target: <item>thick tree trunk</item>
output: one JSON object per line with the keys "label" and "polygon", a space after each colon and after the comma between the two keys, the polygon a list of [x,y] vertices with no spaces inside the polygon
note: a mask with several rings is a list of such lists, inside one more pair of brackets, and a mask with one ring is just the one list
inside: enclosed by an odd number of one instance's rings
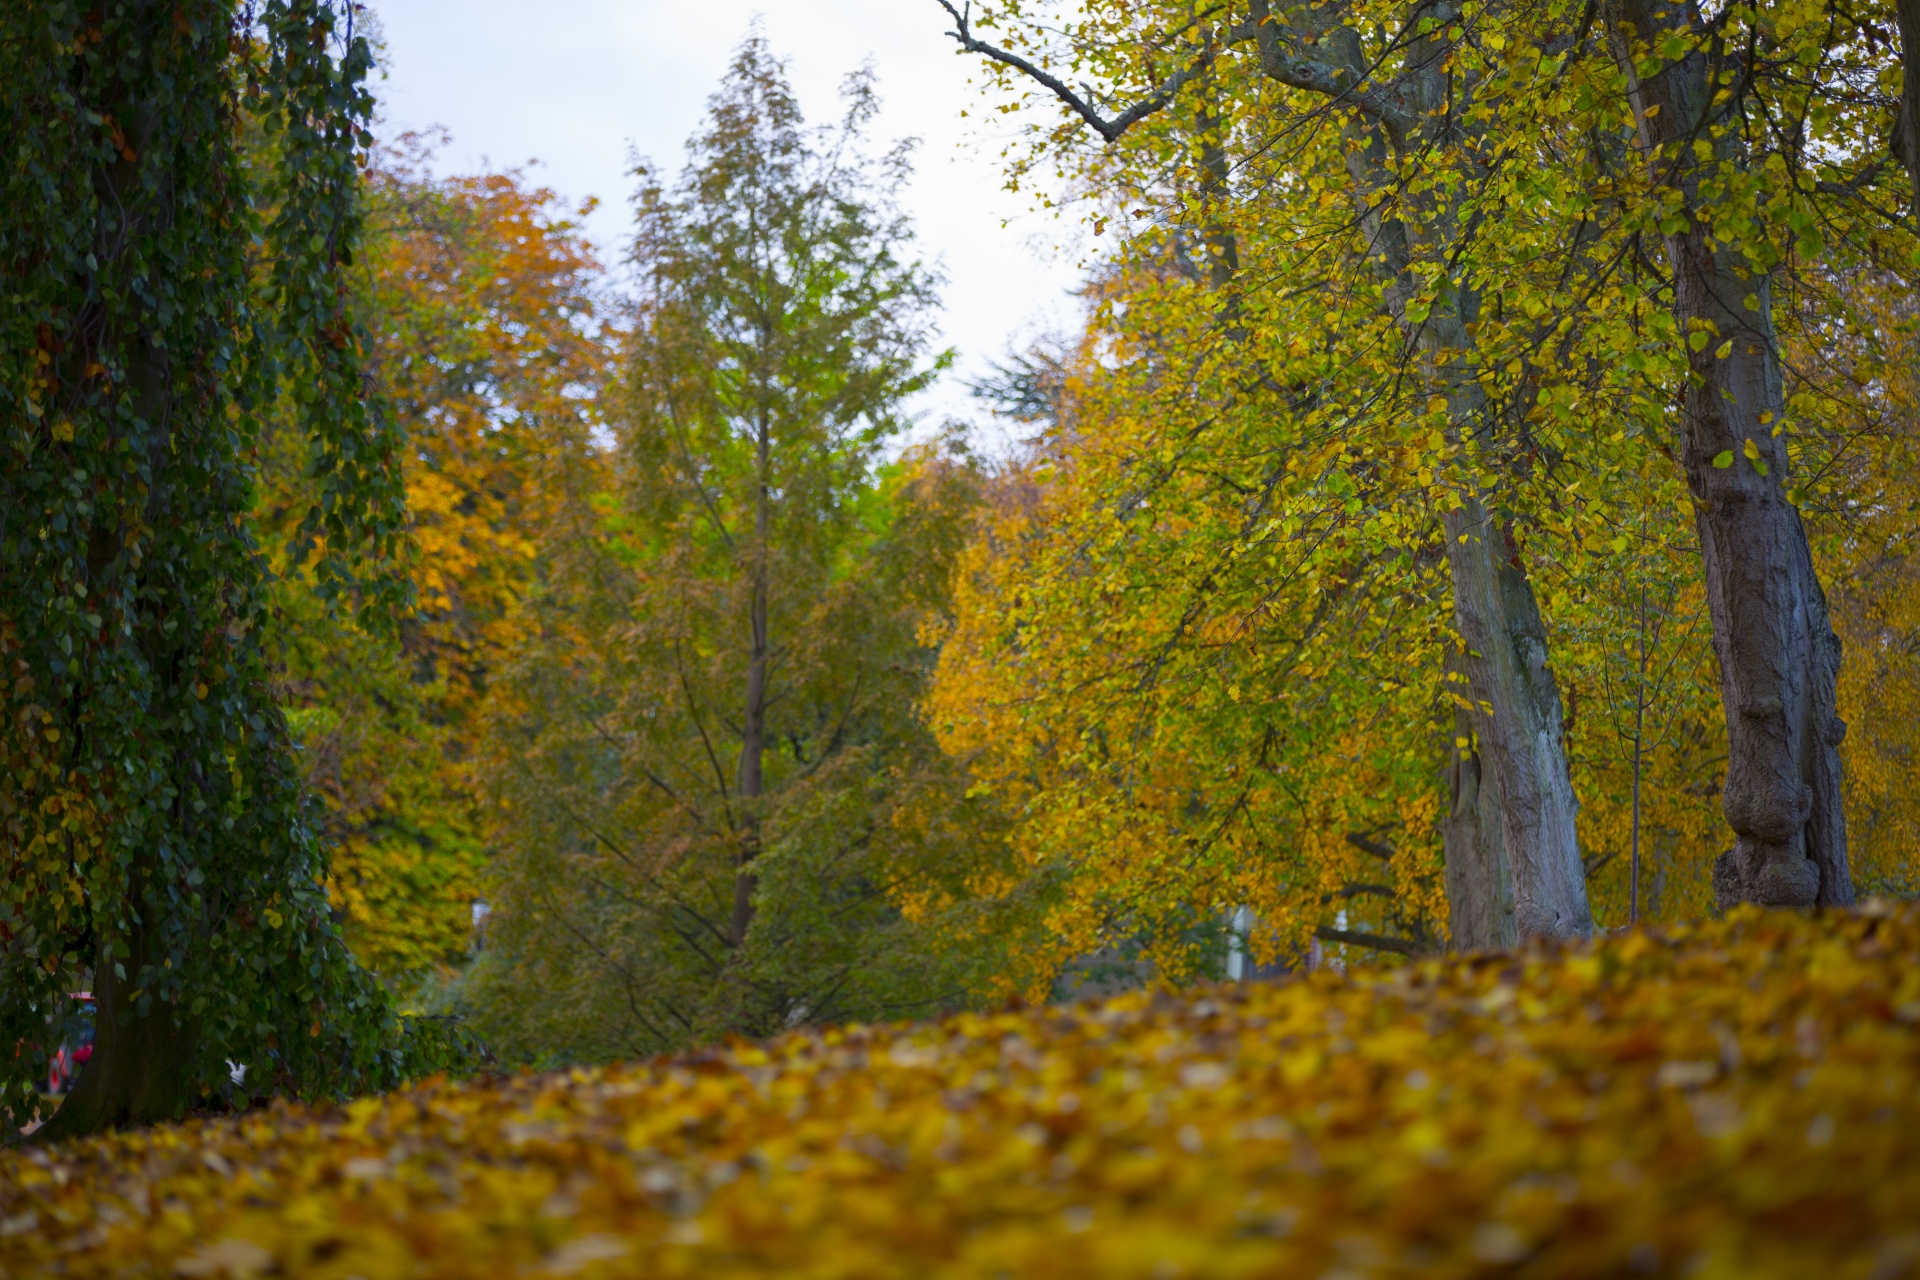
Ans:
{"label": "thick tree trunk", "polygon": [[33,1135],[36,1142],[58,1142],[114,1128],[153,1124],[181,1118],[193,1093],[194,1039],[189,1021],[175,1005],[152,999],[144,1011],[134,996],[139,973],[154,959],[147,945],[147,928],[136,920],[126,941],[129,953],[116,968],[111,943],[102,943],[96,965],[93,992],[95,999],[95,1036],[92,1055],[56,1114]]}
{"label": "thick tree trunk", "polygon": [[[1707,336],[1694,350],[1680,420],[1682,462],[1695,505],[1730,745],[1723,808],[1736,842],[1714,865],[1715,894],[1721,904],[1850,905],[1853,899],[1846,844],[1838,747],[1846,730],[1835,709],[1840,655],[1802,520],[1784,491],[1789,459],[1779,431],[1787,412],[1767,279],[1731,244],[1713,241],[1710,226],[1692,219],[1665,241],[1674,280],[1674,312],[1682,334]],[[1665,32],[1698,19],[1689,6],[1657,7],[1646,0],[1621,0],[1609,16],[1650,164],[1671,175],[1689,211],[1698,208],[1695,140],[1711,137],[1712,89],[1706,56],[1696,53],[1639,82],[1634,55]],[[1717,143],[1716,163],[1737,157],[1738,129]]]}
{"label": "thick tree trunk", "polygon": [[1511,949],[1517,942],[1513,881],[1505,850],[1503,808],[1493,774],[1484,768],[1474,741],[1472,719],[1462,710],[1455,709],[1447,775],[1450,805],[1442,826],[1451,947],[1457,951],[1490,951]]}
{"label": "thick tree trunk", "polygon": [[1444,518],[1455,598],[1455,624],[1467,649],[1460,660],[1475,707],[1472,717],[1485,779],[1493,784],[1490,797],[1498,806],[1502,842],[1511,871],[1514,924],[1519,936],[1591,936],[1592,924],[1575,825],[1576,805],[1565,753],[1560,698],[1548,663],[1544,627],[1518,549],[1477,500],[1470,500]]}

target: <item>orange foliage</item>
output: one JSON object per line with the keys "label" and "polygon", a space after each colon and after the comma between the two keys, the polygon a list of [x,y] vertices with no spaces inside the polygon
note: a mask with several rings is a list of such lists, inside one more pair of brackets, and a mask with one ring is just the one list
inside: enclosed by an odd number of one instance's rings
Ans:
{"label": "orange foliage", "polygon": [[[380,394],[405,429],[411,572],[418,602],[395,647],[328,616],[300,579],[283,587],[283,615],[289,626],[286,692],[335,847],[329,895],[362,962],[389,976],[415,974],[463,955],[470,935],[470,903],[480,895],[480,820],[470,775],[490,673],[521,632],[522,606],[538,581],[543,540],[591,481],[598,390],[611,356],[598,307],[599,266],[590,248],[551,194],[510,173],[440,179],[428,171],[430,152],[412,139],[371,176],[369,238],[359,269],[359,297],[375,339],[373,362]],[[259,518],[271,530],[298,506],[298,458],[280,460]]]}

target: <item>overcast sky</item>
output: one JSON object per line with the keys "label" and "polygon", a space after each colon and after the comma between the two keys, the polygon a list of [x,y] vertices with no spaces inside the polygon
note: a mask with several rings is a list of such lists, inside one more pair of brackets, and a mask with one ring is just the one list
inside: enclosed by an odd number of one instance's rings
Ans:
{"label": "overcast sky", "polygon": [[950,413],[980,417],[959,384],[1013,344],[1071,323],[1081,230],[1002,190],[997,134],[982,133],[973,62],[956,56],[936,0],[429,0],[375,0],[387,46],[385,78],[379,87],[385,132],[443,126],[453,135],[439,167],[448,172],[538,164],[530,174],[571,201],[593,194],[603,201],[588,228],[611,262],[628,236],[626,157],[631,144],[672,173],[680,169],[685,141],[697,126],[732,52],[758,14],[774,51],[790,61],[791,80],[811,121],[834,115],[840,79],[864,59],[873,60],[885,106],[876,131],[881,139],[916,136],[922,143],[909,208],[918,225],[923,255],[941,260],[946,272],[944,341],[960,351],[960,369],[918,409],[928,422]]}

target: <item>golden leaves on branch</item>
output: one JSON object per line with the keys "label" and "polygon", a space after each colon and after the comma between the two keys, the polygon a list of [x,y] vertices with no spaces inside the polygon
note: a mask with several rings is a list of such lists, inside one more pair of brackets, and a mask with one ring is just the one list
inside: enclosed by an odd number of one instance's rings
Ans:
{"label": "golden leaves on branch", "polygon": [[1529,1276],[1908,1274],[1920,1254],[1911,1219],[1920,1186],[1920,909],[1876,903],[1856,914],[1815,917],[1742,910],[1725,921],[1554,950],[1424,961],[1403,968],[1057,1007],[959,1015],[936,1023],[827,1030],[620,1067],[424,1087],[327,1110],[287,1107],[8,1156],[0,1164],[0,1267],[6,1274],[365,1277],[546,1275]]}

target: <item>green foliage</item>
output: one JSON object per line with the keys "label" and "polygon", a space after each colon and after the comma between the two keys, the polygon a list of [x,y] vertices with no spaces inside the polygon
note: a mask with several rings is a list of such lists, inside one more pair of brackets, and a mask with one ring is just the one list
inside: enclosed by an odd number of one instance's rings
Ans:
{"label": "green foliage", "polygon": [[[250,1085],[311,1093],[384,1086],[403,1075],[407,1042],[378,986],[355,964],[327,918],[324,853],[313,837],[283,718],[270,693],[263,560],[247,533],[261,418],[283,390],[303,407],[320,495],[308,527],[327,538],[322,571],[334,590],[377,614],[399,590],[382,566],[401,516],[391,433],[362,402],[361,338],[348,319],[339,270],[358,238],[357,159],[365,142],[367,48],[339,7],[317,0],[269,0],[249,30],[228,0],[86,6],[55,1],[10,5],[0,17],[0,101],[13,128],[0,206],[0,744],[0,976],[0,1113],[17,1125],[32,1111],[49,1021],[72,990],[92,982],[108,1016],[161,1027],[180,1089],[139,1104],[164,1111],[228,1089],[228,1059],[250,1066]],[[258,220],[238,140],[250,120],[272,140],[271,221]],[[268,259],[264,292],[248,253],[258,244]]]}
{"label": "green foliage", "polygon": [[945,607],[950,573],[977,497],[978,475],[964,457],[927,449],[882,467],[882,449],[907,425],[899,406],[938,366],[924,359],[932,279],[903,255],[909,235],[889,202],[905,172],[904,152],[868,160],[861,135],[874,101],[863,78],[850,83],[846,121],[817,137],[804,129],[777,65],[757,39],[743,47],[680,184],[669,192],[643,168],[634,261],[642,282],[610,488],[596,499],[597,528],[550,549],[529,635],[496,685],[488,781],[497,806],[495,879],[486,949],[462,991],[489,1043],[510,1056],[602,1057],[649,1052],[729,1032],[937,1008],[966,994],[981,948],[934,944],[928,918],[956,922],[951,934],[974,942],[995,849],[991,817],[913,714],[932,662],[918,631]]}

